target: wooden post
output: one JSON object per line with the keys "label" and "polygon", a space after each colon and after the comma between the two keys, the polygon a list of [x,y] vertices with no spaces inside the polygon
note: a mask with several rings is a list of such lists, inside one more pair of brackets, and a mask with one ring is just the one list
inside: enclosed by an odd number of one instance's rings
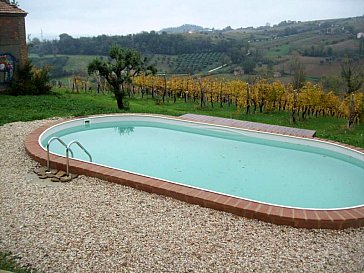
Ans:
{"label": "wooden post", "polygon": [[250,90],[249,83],[247,83],[247,99],[246,103],[247,105],[246,110],[246,114],[250,114]]}

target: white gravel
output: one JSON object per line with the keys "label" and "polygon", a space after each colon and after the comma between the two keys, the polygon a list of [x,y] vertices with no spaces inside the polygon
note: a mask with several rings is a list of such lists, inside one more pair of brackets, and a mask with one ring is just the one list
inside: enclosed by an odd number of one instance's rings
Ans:
{"label": "white gravel", "polygon": [[42,272],[228,272],[364,272],[364,228],[339,231],[323,230],[308,230],[270,224],[204,208],[89,177],[81,176],[69,183],[49,185],[38,183],[34,176],[29,174],[31,169],[40,166],[26,155],[23,142],[26,135],[39,126],[48,122],[47,121],[19,122],[0,126],[0,251],[13,253],[21,264],[31,266]]}

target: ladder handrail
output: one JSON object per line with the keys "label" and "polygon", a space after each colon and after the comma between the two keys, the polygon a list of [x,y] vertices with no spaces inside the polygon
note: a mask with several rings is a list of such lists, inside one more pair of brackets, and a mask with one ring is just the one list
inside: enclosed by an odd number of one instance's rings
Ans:
{"label": "ladder handrail", "polygon": [[[67,149],[67,145],[66,144],[63,140],[58,137],[53,137],[49,139],[47,145],[47,171],[50,171],[50,155],[49,157],[50,151],[50,145],[53,141],[57,140],[59,142]],[[74,158],[74,155],[72,151],[73,150],[70,150],[72,158],[73,156]]]}
{"label": "ladder handrail", "polygon": [[66,147],[66,175],[69,176],[69,152],[70,150],[73,158],[72,150],[70,148],[73,144],[77,144],[89,157],[90,162],[92,162],[92,157],[90,153],[80,144],[81,143],[73,139]]}

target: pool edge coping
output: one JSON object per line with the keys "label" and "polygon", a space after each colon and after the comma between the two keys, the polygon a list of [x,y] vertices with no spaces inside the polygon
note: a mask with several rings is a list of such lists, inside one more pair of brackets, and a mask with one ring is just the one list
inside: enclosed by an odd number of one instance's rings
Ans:
{"label": "pool edge coping", "polygon": [[[127,172],[78,160],[70,159],[70,172],[98,178],[111,182],[133,187],[137,189],[153,193],[170,197],[193,204],[235,214],[237,215],[260,220],[280,225],[286,225],[301,228],[344,229],[352,227],[356,228],[364,226],[364,206],[360,206],[353,208],[348,208],[333,210],[319,210],[309,209],[289,208],[282,206],[270,205],[200,189],[173,183],[162,180],[141,175],[134,174]],[[152,114],[106,114],[104,115],[95,115],[71,118],[62,121],[50,122],[36,129],[27,136],[25,140],[25,147],[28,155],[41,164],[46,166],[46,151],[39,145],[39,138],[42,133],[49,128],[58,124],[76,119],[85,118],[109,116],[150,116],[186,121],[190,120],[172,116]],[[50,154],[50,160],[53,168],[66,170],[65,158],[56,155]],[[356,151],[360,153],[364,153],[364,149],[325,139],[313,137],[308,139],[314,139],[347,148]],[[200,122],[204,124],[219,125],[219,124]],[[239,127],[227,126],[226,127],[243,129]]]}

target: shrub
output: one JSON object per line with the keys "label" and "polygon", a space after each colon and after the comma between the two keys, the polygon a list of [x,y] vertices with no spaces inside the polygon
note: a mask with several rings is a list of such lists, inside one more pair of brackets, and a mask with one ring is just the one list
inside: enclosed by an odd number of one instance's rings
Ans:
{"label": "shrub", "polygon": [[50,93],[51,88],[49,76],[49,70],[47,67],[39,68],[34,68],[31,62],[27,62],[23,67],[17,70],[17,77],[11,81],[10,85],[9,94],[14,96],[23,95],[42,95]]}

